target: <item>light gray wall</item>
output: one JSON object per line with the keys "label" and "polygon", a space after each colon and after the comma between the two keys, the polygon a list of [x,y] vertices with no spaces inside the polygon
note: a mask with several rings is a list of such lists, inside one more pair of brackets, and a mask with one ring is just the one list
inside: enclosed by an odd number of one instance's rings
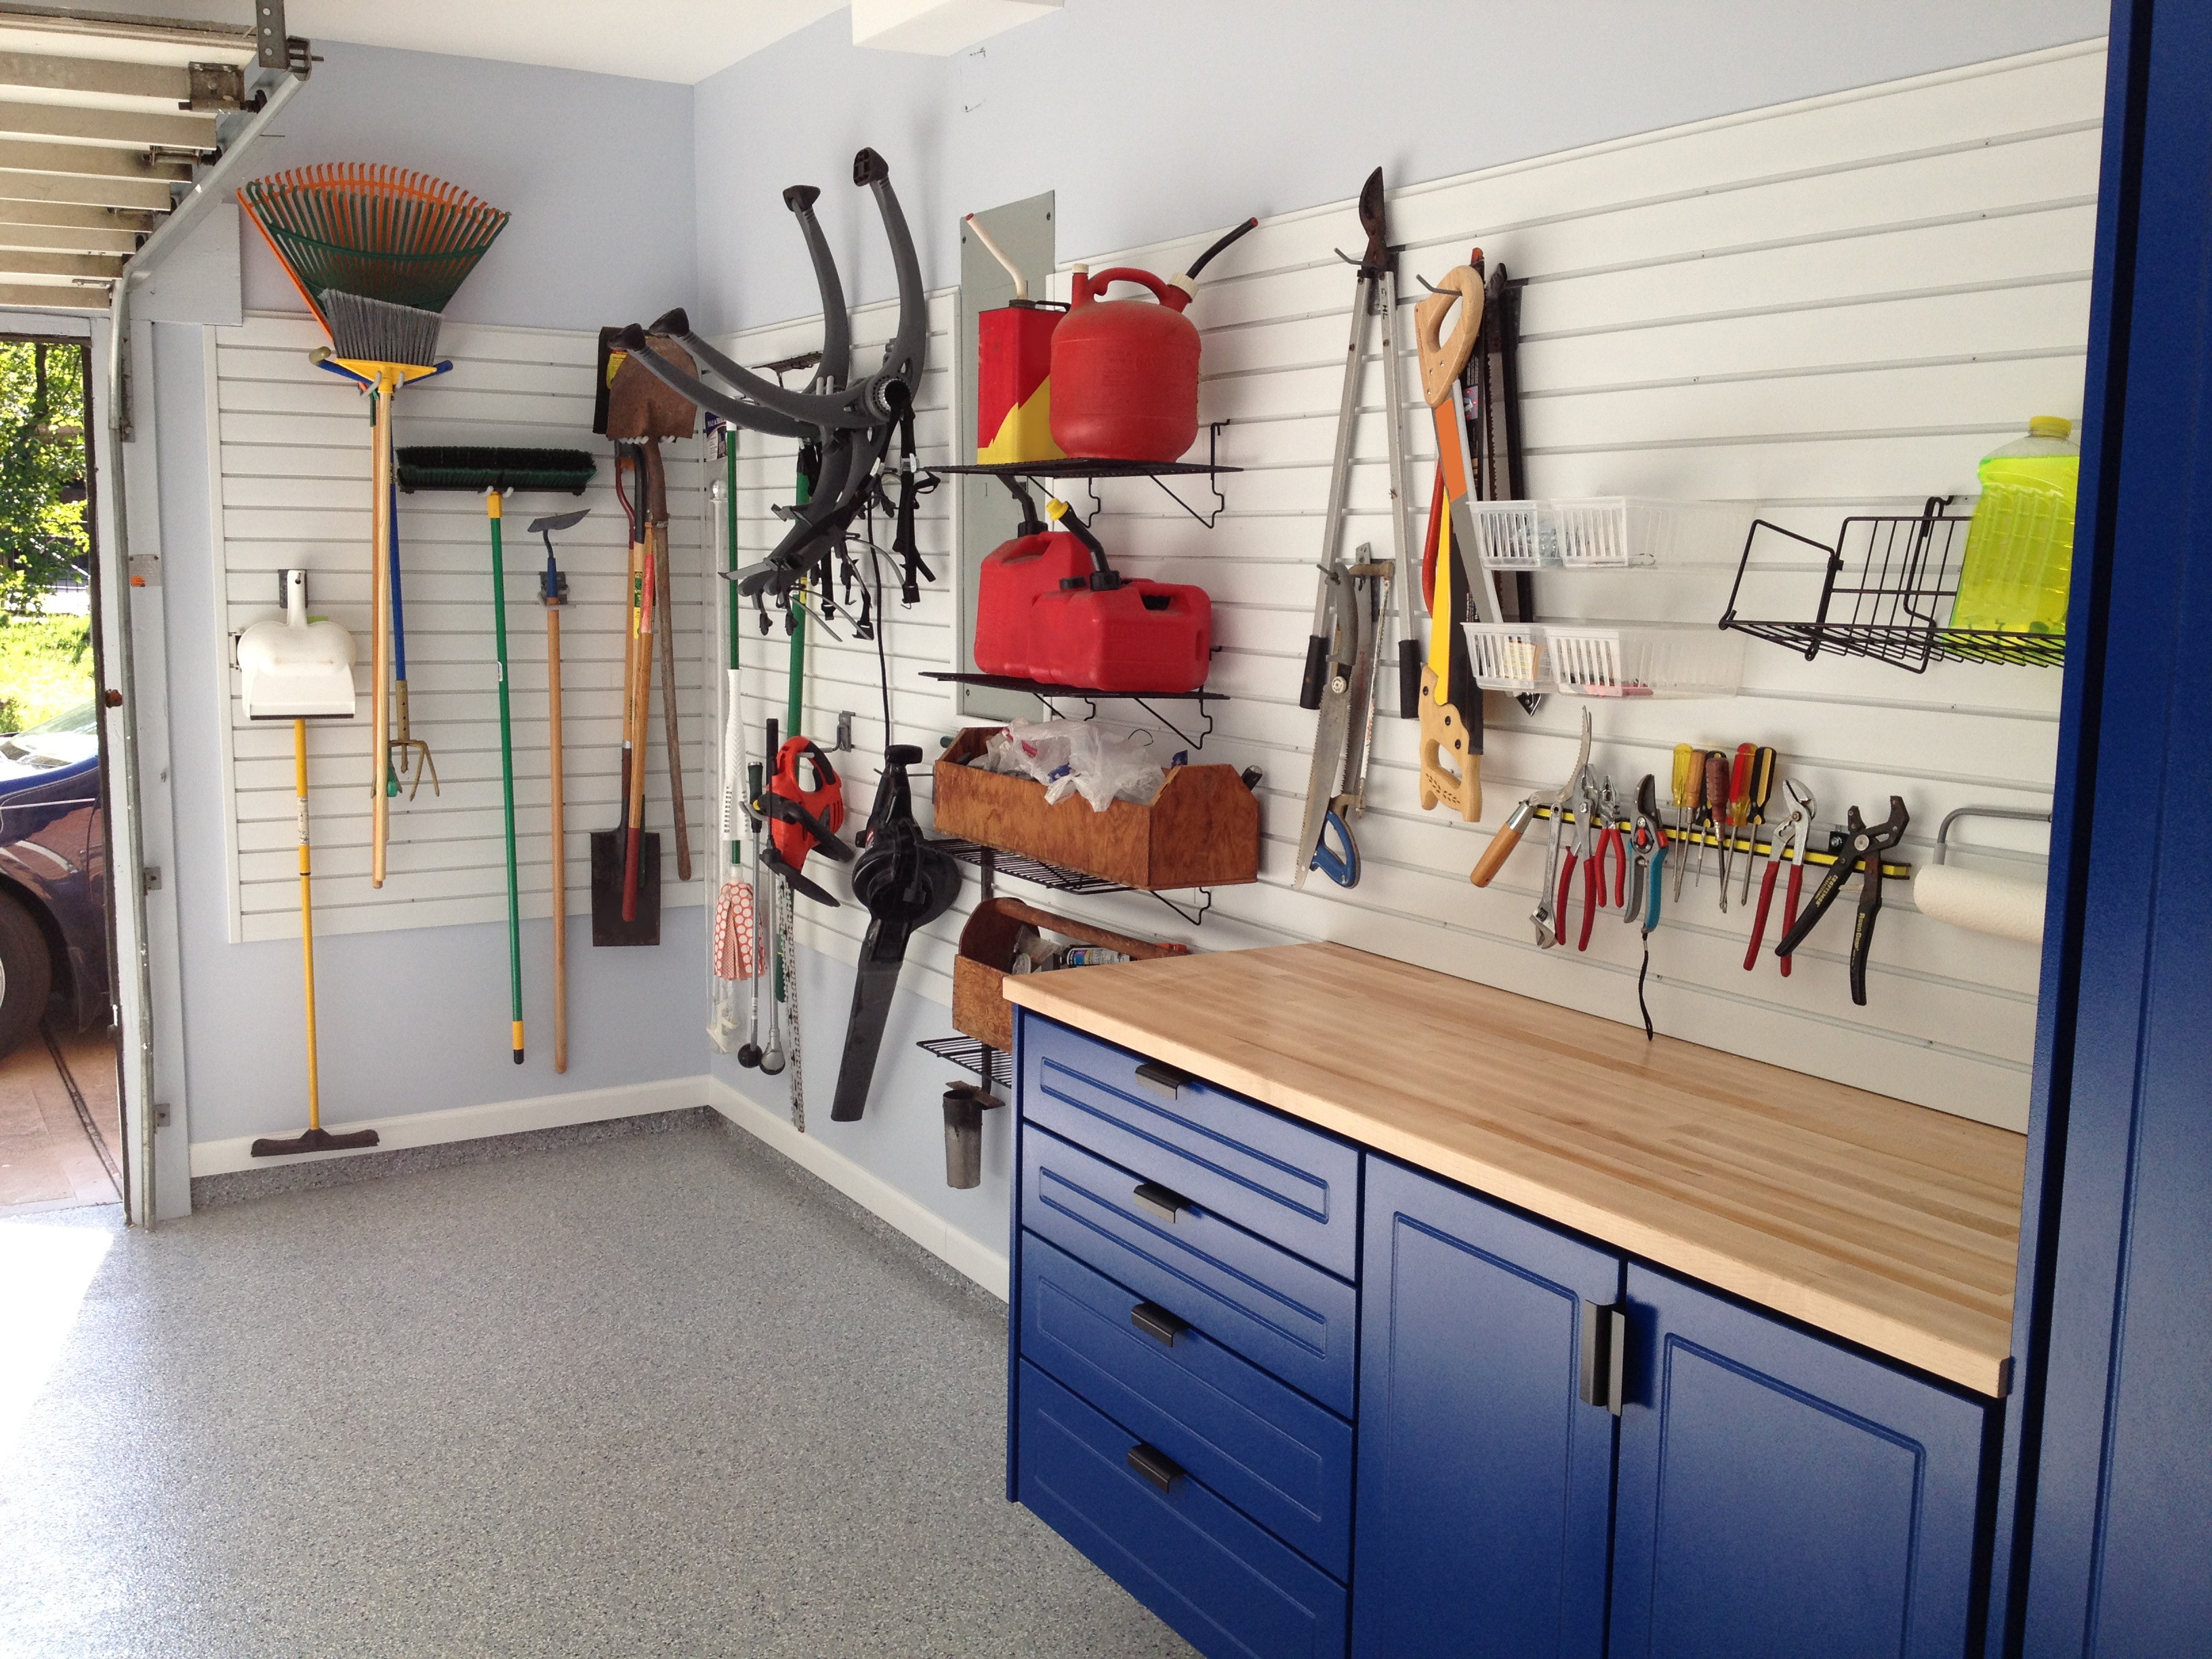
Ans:
{"label": "light gray wall", "polygon": [[[576,329],[649,313],[688,295],[695,273],[689,88],[620,78],[334,44],[286,113],[261,171],[341,159],[394,162],[464,185],[514,213],[513,221],[447,311],[453,318]],[[522,936],[532,1048],[522,1068],[508,1058],[506,931],[498,924],[321,938],[317,947],[324,1113],[332,1121],[428,1111],[701,1073],[707,1045],[696,994],[705,944],[698,910],[672,908],[659,951],[592,951],[586,922],[571,927],[571,1065],[564,1075],[550,1068],[550,923],[526,922]],[[155,388],[177,842],[173,872],[181,937],[190,1139],[200,1142],[295,1127],[304,1118],[300,958],[296,945],[228,942],[219,722],[228,681],[217,631],[201,329],[191,325],[156,325]],[[253,308],[305,308],[252,227],[243,228],[245,304]]]}
{"label": "light gray wall", "polygon": [[[975,1078],[919,1050],[918,1042],[953,1034],[947,1010],[927,998],[902,990],[887,1023],[866,1113],[859,1123],[832,1122],[830,1116],[855,975],[853,966],[801,946],[800,998],[808,1093],[806,1133],[857,1164],[1001,1256],[1008,1250],[1011,1146],[1011,1112],[994,1110],[984,1114],[982,1182],[977,1188],[956,1191],[945,1184],[942,1097],[947,1084]],[[779,1117],[789,1112],[789,1071],[773,1079],[710,1049],[712,1074]],[[957,908],[963,914],[978,896],[971,882]]]}
{"label": "light gray wall", "polygon": [[[853,152],[871,144],[890,160],[933,289],[957,283],[959,216],[1047,190],[1055,191],[1061,257],[1080,257],[1349,198],[1378,162],[1395,185],[1415,183],[1652,130],[2100,35],[2107,24],[2102,0],[1956,0],[1935,7],[1899,0],[1776,6],[1761,0],[1569,0],[1542,7],[1485,0],[1067,0],[1063,10],[988,43],[981,57],[941,60],[854,51],[842,12],[700,84],[695,95],[701,325],[719,333],[805,315],[817,305],[810,273],[780,193],[793,182],[822,187],[821,216],[854,302],[890,298],[895,286],[872,209],[849,181]],[[905,995],[886,1038],[873,1104],[860,1126],[809,1121],[814,1133],[994,1251],[1006,1249],[1009,1139],[1006,1122],[988,1120],[984,1186],[963,1194],[943,1187],[939,1092],[955,1072],[912,1046],[951,1028],[942,1007]],[[811,1081],[827,1103],[851,969],[811,956],[805,985]],[[762,1103],[781,1103],[781,1086],[718,1057],[714,1071]]]}
{"label": "light gray wall", "polygon": [[1061,257],[1079,257],[1352,197],[1376,164],[1395,186],[1711,117],[2103,34],[2109,12],[2103,0],[1821,0],[1782,6],[1767,0],[1066,0],[1064,9],[986,43],[981,57],[939,59],[854,49],[842,11],[706,80],[696,88],[701,321],[720,331],[805,315],[817,303],[805,258],[780,198],[785,185],[811,182],[824,191],[819,212],[854,301],[889,297],[895,288],[872,210],[849,181],[853,152],[871,144],[890,161],[933,289],[957,283],[959,216],[1049,189],[1058,192]]}
{"label": "light gray wall", "polygon": [[[696,274],[690,88],[622,77],[336,43],[317,43],[324,61],[285,112],[261,172],[334,161],[379,161],[430,173],[510,211],[513,219],[446,311],[454,319],[579,329],[648,318],[690,297]],[[246,227],[245,302],[249,308],[304,311],[305,306],[256,231]]]}

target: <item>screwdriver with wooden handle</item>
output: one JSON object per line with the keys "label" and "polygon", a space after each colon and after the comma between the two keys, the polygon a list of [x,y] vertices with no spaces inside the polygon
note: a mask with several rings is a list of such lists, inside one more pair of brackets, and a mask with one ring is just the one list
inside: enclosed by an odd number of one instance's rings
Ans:
{"label": "screwdriver with wooden handle", "polygon": [[1687,840],[1695,834],[1702,797],[1705,754],[1689,744],[1678,744],[1674,752],[1673,803],[1680,813],[1676,833],[1684,843],[1676,853],[1674,873],[1674,902],[1680,903],[1689,863]]}
{"label": "screwdriver with wooden handle", "polygon": [[1729,770],[1728,756],[1717,749],[1705,754],[1699,830],[1698,878],[1700,882],[1709,836],[1711,844],[1721,848],[1723,904],[1725,901],[1725,849],[1719,829],[1729,799]]}
{"label": "screwdriver with wooden handle", "polygon": [[1774,786],[1777,754],[1772,747],[1760,746],[1753,753],[1747,791],[1743,872],[1740,902],[1749,904],[1753,867],[1756,860],[1758,831],[1766,823],[1765,811]]}
{"label": "screwdriver with wooden handle", "polygon": [[1748,815],[1750,777],[1756,746],[1747,743],[1737,746],[1729,771],[1723,810],[1728,828],[1720,845],[1720,908],[1724,915],[1728,910],[1730,868],[1736,841]]}

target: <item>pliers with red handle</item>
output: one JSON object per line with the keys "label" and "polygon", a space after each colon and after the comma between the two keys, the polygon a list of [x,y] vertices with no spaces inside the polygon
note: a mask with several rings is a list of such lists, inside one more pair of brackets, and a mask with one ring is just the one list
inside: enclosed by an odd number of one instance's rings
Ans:
{"label": "pliers with red handle", "polygon": [[[1751,972],[1763,939],[1779,868],[1786,859],[1790,865],[1783,929],[1785,934],[1794,927],[1798,917],[1802,872],[1815,805],[1814,794],[1793,780],[1786,780],[1784,785],[1793,804],[1792,812],[1770,832],[1767,866],[1761,883],[1753,928],[1742,967]],[[1790,975],[1792,957],[1786,955],[1780,957],[1780,971],[1784,977]]]}
{"label": "pliers with red handle", "polygon": [[[1595,915],[1601,910],[1621,908],[1626,903],[1628,854],[1620,825],[1620,813],[1608,778],[1599,790],[1592,809],[1595,852],[1586,855],[1584,866],[1584,910],[1577,950],[1587,951]],[[1608,904],[1605,878],[1608,851],[1611,854],[1614,888]]]}

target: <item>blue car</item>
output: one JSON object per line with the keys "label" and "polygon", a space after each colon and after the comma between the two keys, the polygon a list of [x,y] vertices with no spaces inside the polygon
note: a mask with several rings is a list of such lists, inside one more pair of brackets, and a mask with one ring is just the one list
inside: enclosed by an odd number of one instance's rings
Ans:
{"label": "blue car", "polygon": [[90,701],[29,730],[0,738],[0,1057],[12,1051],[34,1030],[52,998],[79,1027],[106,1024],[110,1017],[106,814],[102,791],[96,706]]}

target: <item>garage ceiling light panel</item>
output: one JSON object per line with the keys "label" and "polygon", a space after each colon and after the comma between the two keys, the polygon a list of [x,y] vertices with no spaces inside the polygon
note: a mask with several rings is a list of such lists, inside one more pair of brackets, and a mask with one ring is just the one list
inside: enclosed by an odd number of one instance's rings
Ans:
{"label": "garage ceiling light panel", "polygon": [[854,46],[948,57],[1021,24],[1060,9],[1062,0],[852,0],[851,11]]}

